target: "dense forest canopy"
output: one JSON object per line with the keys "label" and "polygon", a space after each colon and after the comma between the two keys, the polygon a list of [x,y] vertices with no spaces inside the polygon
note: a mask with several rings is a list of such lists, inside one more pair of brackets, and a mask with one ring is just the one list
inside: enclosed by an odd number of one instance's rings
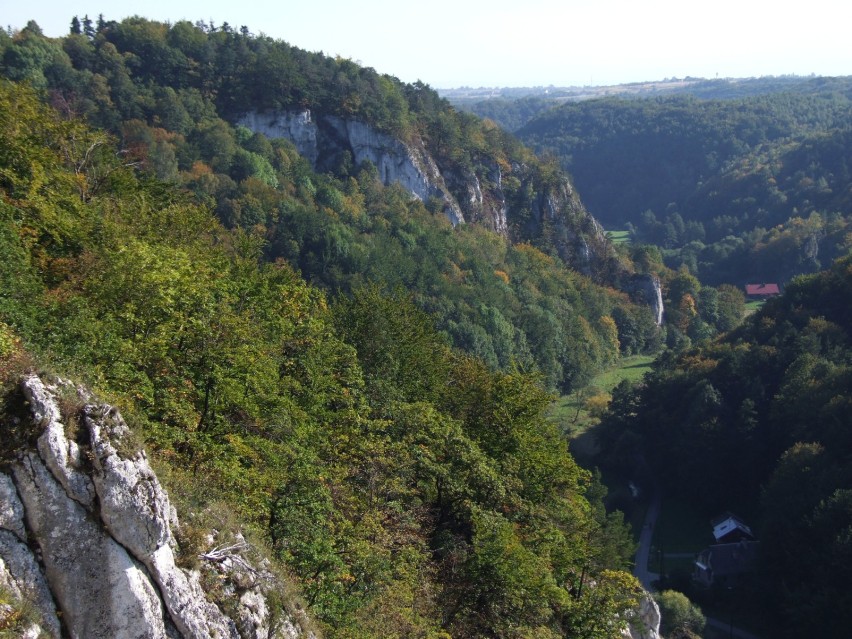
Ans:
{"label": "dense forest canopy", "polygon": [[764,593],[761,615],[774,637],[842,636],[850,621],[848,591],[852,521],[852,425],[850,415],[852,308],[852,258],[846,257],[822,273],[793,279],[783,296],[772,300],[738,329],[719,340],[681,354],[661,357],[643,385],[631,389],[628,384],[619,388],[601,431],[602,448],[610,455],[609,463],[630,465],[638,449],[653,466],[666,487],[702,505],[705,512],[722,512],[728,509],[756,514],[755,528],[762,545],[757,591]]}
{"label": "dense forest canopy", "polygon": [[[177,484],[222,502],[288,571],[325,634],[334,637],[613,637],[641,594],[628,570],[635,545],[620,513],[607,513],[599,476],[577,466],[558,427],[543,417],[556,392],[578,391],[625,355],[666,350],[642,385],[618,387],[599,431],[602,464],[628,469],[645,459],[668,485],[681,488],[708,510],[760,505],[765,611],[778,625],[778,636],[802,636],[817,627],[830,637],[847,627],[850,511],[849,364],[850,258],[817,275],[795,278],[850,252],[850,89],[840,80],[827,92],[798,90],[725,100],[678,97],[647,100],[603,99],[541,112],[533,98],[513,110],[515,119],[541,113],[521,130],[526,140],[552,157],[542,159],[494,123],[455,109],[431,89],[224,24],[160,23],[136,17],[117,22],[83,17],[63,39],[45,38],[35,22],[0,39],[0,344],[0,367],[7,387],[19,371],[37,365],[76,376],[121,406],[156,459],[172,468]],[[304,110],[359,121],[431,154],[463,200],[465,179],[505,199],[508,227],[501,235],[478,223],[453,227],[436,200],[420,201],[398,185],[383,185],[375,165],[342,154],[320,173],[286,140],[268,138],[237,123],[248,110]],[[581,207],[546,207],[572,189],[559,164],[571,169],[584,199],[605,221],[632,226],[632,243],[613,247]],[[786,292],[743,325],[745,278],[787,283]],[[629,285],[661,283],[667,313],[663,328]],[[563,250],[570,237],[602,257],[583,273]],[[195,555],[203,521],[179,540],[185,562]],[[4,437],[2,464],[23,442]]]}
{"label": "dense forest canopy", "polygon": [[[543,417],[552,386],[576,384],[621,354],[619,331],[630,327],[630,349],[642,349],[660,338],[648,310],[572,271],[553,255],[473,226],[457,229],[397,187],[383,187],[367,167],[334,175],[316,175],[290,144],[251,134],[220,118],[217,109],[234,103],[216,83],[217,74],[161,44],[170,36],[198,55],[220,39],[219,62],[266,41],[241,32],[130,20],[123,24],[82,21],[81,32],[59,41],[45,39],[34,24],[2,40],[5,79],[0,84],[0,289],[0,364],[7,389],[18,372],[37,365],[72,375],[118,405],[197,512],[226,510],[288,570],[322,632],[331,637],[612,637],[638,600],[640,587],[628,571],[634,544],[620,513],[606,513],[601,483],[575,463],[558,428]],[[205,519],[190,517],[179,538],[181,560],[191,564],[204,538]],[[3,464],[26,442],[3,436]],[[176,75],[177,89],[154,82],[158,72]],[[469,338],[468,354],[451,347],[461,336]],[[123,48],[137,37],[140,54]],[[315,58],[325,68],[346,63]],[[280,54],[287,45],[266,43]]]}
{"label": "dense forest canopy", "polygon": [[[346,60],[306,52],[244,29],[182,22],[170,25],[134,17],[120,22],[82,20],[79,32],[56,41],[43,37],[34,23],[1,41],[4,74],[44,92],[53,106],[67,116],[78,116],[114,134],[126,163],[135,163],[144,174],[192,192],[195,201],[213,208],[222,224],[263,238],[263,254],[270,262],[283,257],[316,287],[349,294],[367,281],[408,289],[453,344],[508,372],[512,366],[540,370],[550,388],[572,389],[623,354],[655,349],[660,337],[649,310],[610,288],[596,285],[563,265],[554,247],[567,223],[532,220],[535,201],[548,199],[563,179],[555,165],[541,162],[511,136],[471,115],[457,112],[425,84],[407,85]],[[418,202],[400,188],[379,188],[375,168],[342,156],[336,170],[318,175],[288,141],[268,138],[233,123],[245,110],[295,108],[352,117],[407,140],[419,140],[449,170],[477,176],[485,189],[496,166],[509,212],[509,242],[472,224],[453,231],[432,201]],[[619,272],[633,270],[628,256],[613,256],[595,281],[614,284]],[[96,194],[99,183],[86,184],[86,198]]]}
{"label": "dense forest canopy", "polygon": [[[7,371],[21,365],[20,343],[58,367],[71,369],[130,411],[155,454],[183,469],[189,479],[224,497],[251,529],[257,530],[295,574],[314,615],[327,626],[328,636],[439,636],[442,628],[457,636],[553,636],[605,624],[635,596],[636,584],[622,571],[633,547],[623,525],[588,498],[600,493],[568,455],[566,444],[541,414],[550,398],[533,375],[494,372],[477,359],[453,353],[429,320],[402,292],[389,297],[369,285],[332,305],[284,262],[262,260],[263,238],[239,227],[228,230],[190,196],[129,167],[104,134],[43,106],[29,89],[4,82],[0,88],[0,124],[5,142],[0,164],[1,203],[2,355]],[[581,589],[583,579],[595,579],[600,587]]]}
{"label": "dense forest canopy", "polygon": [[499,120],[504,115],[515,120],[522,111],[534,117],[517,124],[519,137],[539,151],[550,153],[570,172],[590,211],[610,227],[633,229],[635,240],[662,247],[667,266],[685,265],[706,284],[786,281],[800,273],[815,272],[848,251],[850,160],[848,139],[852,120],[852,85],[848,78],[812,78],[768,83],[766,91],[751,95],[700,92],[701,83],[689,87],[691,95],[647,97],[615,97],[568,103],[536,111],[533,97],[504,104],[483,102],[473,110]]}

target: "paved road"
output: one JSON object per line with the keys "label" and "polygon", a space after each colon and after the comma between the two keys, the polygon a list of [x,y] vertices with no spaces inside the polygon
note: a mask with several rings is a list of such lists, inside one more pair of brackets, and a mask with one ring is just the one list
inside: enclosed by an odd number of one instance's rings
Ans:
{"label": "paved road", "polygon": [[[644,588],[651,593],[656,589],[652,586],[660,577],[659,573],[650,572],[648,568],[653,530],[661,510],[661,493],[658,487],[654,486],[650,503],[646,513],[636,555],[633,573],[642,584]],[[731,627],[730,623],[711,617],[706,617],[707,625],[717,631],[721,636],[739,639],[761,639],[755,635],[736,627]]]}
{"label": "paved road", "polygon": [[654,526],[659,515],[661,506],[661,494],[659,488],[654,486],[650,503],[646,513],[635,559],[634,574],[646,590],[653,591],[653,583],[659,579],[660,575],[649,571],[648,567]]}

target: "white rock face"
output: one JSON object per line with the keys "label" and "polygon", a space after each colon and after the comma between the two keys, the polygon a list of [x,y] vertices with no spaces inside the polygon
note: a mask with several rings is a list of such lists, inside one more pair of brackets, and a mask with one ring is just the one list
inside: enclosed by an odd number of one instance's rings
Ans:
{"label": "white rock face", "polygon": [[24,511],[11,478],[4,474],[0,474],[0,528],[12,532],[22,542],[26,542],[26,533],[23,521]]}
{"label": "white rock face", "polygon": [[241,119],[239,124],[248,128],[254,132],[264,134],[269,138],[286,139],[292,142],[300,154],[311,162],[312,166],[316,165],[319,153],[317,139],[318,127],[312,120],[310,110],[295,112],[280,112],[266,113],[250,112]]}
{"label": "white rock face", "polygon": [[[0,530],[0,583],[16,600],[28,602],[34,606],[40,618],[39,629],[52,638],[60,639],[60,625],[56,613],[56,606],[44,576],[33,554],[25,544],[7,530]],[[38,636],[37,631],[34,636]]]}
{"label": "white rock face", "polygon": [[[11,465],[12,477],[0,473],[0,583],[16,598],[34,603],[43,620],[32,636],[43,630],[50,637],[70,636],[74,639],[133,639],[140,638],[296,639],[305,635],[295,622],[286,618],[270,629],[271,617],[265,594],[282,587],[268,571],[255,569],[237,553],[248,546],[243,542],[226,553],[212,553],[209,560],[221,583],[237,602],[235,620],[230,619],[207,597],[200,584],[199,573],[183,570],[174,563],[172,524],[177,522],[169,500],[141,450],[128,457],[120,454],[121,440],[129,432],[119,413],[110,406],[90,404],[81,411],[89,442],[78,444],[67,439],[54,388],[33,375],[21,383],[35,423],[44,428],[36,449],[22,454]],[[234,578],[237,567],[251,577]],[[25,542],[38,546],[35,554]]]}
{"label": "white rock face", "polygon": [[41,457],[52,473],[60,482],[71,498],[86,506],[91,506],[94,496],[94,489],[90,480],[80,469],[82,465],[81,454],[76,442],[68,440],[65,435],[65,427],[54,395],[49,392],[40,381],[36,383],[24,384],[22,388],[25,396],[29,401],[35,423],[43,427],[44,431],[38,442],[38,449]]}
{"label": "white rock face", "polygon": [[627,291],[633,294],[638,298],[636,301],[646,304],[651,308],[655,322],[658,326],[662,325],[664,316],[664,307],[661,284],[659,279],[656,275],[648,274],[636,274],[626,286]]}
{"label": "white rock face", "polygon": [[639,608],[635,615],[630,621],[628,628],[622,634],[623,639],[661,639],[659,632],[659,628],[661,620],[660,610],[655,600],[646,592],[641,600]]}
{"label": "white rock face", "polygon": [[171,510],[167,495],[160,485],[143,452],[139,451],[133,459],[121,459],[109,438],[120,438],[126,434],[127,428],[115,409],[108,406],[87,405],[84,421],[90,432],[94,470],[93,480],[100,503],[101,517],[110,534],[136,557],[146,557],[172,541],[169,519]]}
{"label": "white rock face", "polygon": [[272,112],[268,113],[250,112],[244,115],[238,124],[271,138],[282,138],[291,141],[302,156],[309,160],[315,169],[320,169],[325,156],[333,156],[341,152],[348,151],[356,165],[367,160],[376,166],[379,178],[385,185],[398,184],[423,202],[433,197],[444,201],[444,211],[450,221],[455,225],[466,222],[461,207],[448,190],[438,167],[425,149],[406,145],[397,139],[359,121],[347,120],[334,116],[324,116],[318,121],[313,120],[309,111],[296,112]]}
{"label": "white rock face", "polygon": [[144,568],[96,524],[81,505],[71,498],[35,453],[29,453],[14,469],[14,475],[25,509],[27,526],[38,541],[47,579],[63,614],[63,622],[72,637],[89,638],[148,637],[166,637],[161,601]]}

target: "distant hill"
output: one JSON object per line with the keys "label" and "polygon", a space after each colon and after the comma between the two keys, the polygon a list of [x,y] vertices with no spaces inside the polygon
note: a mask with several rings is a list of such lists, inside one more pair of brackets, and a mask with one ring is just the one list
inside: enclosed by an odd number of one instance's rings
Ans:
{"label": "distant hill", "polygon": [[459,108],[493,120],[508,131],[516,131],[538,114],[567,102],[617,96],[624,97],[653,98],[677,95],[686,95],[706,99],[735,99],[782,92],[809,94],[835,91],[848,93],[852,84],[852,76],[839,77],[767,76],[756,78],[722,78],[710,79],[686,77],[616,85],[572,87],[510,87],[474,88],[470,87],[439,89],[438,93]]}
{"label": "distant hill", "polygon": [[576,100],[527,97],[505,103],[507,110],[501,115],[499,102],[479,103],[478,111],[518,126],[517,135],[540,153],[552,155],[571,174],[587,208],[606,226],[619,229],[629,225],[636,241],[660,245],[671,268],[685,265],[707,283],[786,280],[798,273],[815,271],[849,249],[847,240],[852,158],[848,141],[852,119],[852,78],[775,78],[751,80],[679,82],[664,96],[648,91],[596,99]]}

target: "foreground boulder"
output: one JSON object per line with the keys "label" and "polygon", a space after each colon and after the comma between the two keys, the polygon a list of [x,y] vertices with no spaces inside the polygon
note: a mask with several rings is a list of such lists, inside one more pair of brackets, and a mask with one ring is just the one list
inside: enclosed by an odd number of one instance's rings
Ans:
{"label": "foreground boulder", "polygon": [[[38,376],[29,376],[20,384],[29,417],[4,416],[3,432],[30,430],[37,435],[36,444],[6,455],[0,475],[0,589],[28,610],[28,621],[21,628],[24,635],[94,639],[199,637],[244,639],[306,636],[296,615],[272,613],[266,594],[284,587],[265,567],[252,565],[244,555],[249,546],[239,534],[199,555],[200,569],[186,570],[175,563],[177,517],[144,452],[127,446],[128,428],[114,407],[88,402],[74,416],[61,414],[58,398],[73,393],[80,404],[89,398],[69,385],[47,385]],[[202,589],[201,571],[215,572],[220,605],[223,596],[228,599],[227,614]],[[13,605],[0,614],[13,615]]]}

